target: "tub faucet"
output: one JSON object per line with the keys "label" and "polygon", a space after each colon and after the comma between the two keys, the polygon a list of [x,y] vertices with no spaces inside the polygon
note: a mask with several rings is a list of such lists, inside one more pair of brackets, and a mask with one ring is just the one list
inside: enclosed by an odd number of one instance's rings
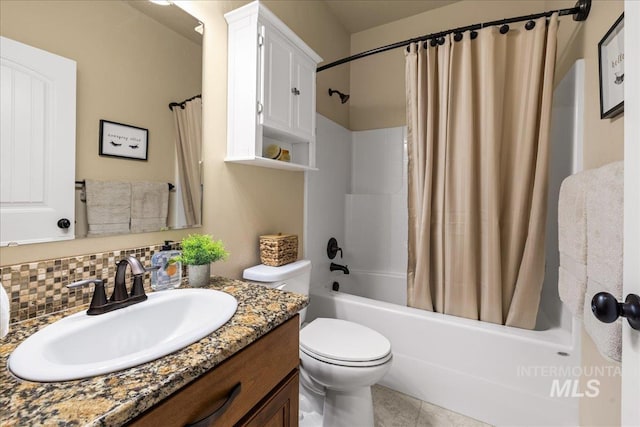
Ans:
{"label": "tub faucet", "polygon": [[345,266],[337,264],[332,262],[330,265],[330,271],[341,271],[346,275],[348,275],[350,273],[348,267],[349,266]]}

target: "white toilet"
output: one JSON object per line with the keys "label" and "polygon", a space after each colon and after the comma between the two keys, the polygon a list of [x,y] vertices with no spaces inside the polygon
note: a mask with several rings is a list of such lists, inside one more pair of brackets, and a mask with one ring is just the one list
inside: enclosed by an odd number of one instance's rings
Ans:
{"label": "white toilet", "polygon": [[[337,319],[319,318],[308,324],[303,324],[300,334],[300,426],[305,427],[317,426],[336,427],[373,426],[373,411],[370,387],[381,379],[389,370],[392,361],[391,344],[384,336],[369,328],[352,322]],[[279,267],[260,265],[245,269],[243,275],[244,279],[274,288],[309,295],[311,263],[308,259],[295,262]],[[299,313],[303,323],[306,312],[306,308]]]}

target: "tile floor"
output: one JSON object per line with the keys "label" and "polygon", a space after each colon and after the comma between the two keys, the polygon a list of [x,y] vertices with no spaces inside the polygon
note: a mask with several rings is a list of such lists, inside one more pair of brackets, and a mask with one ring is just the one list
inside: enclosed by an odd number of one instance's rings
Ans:
{"label": "tile floor", "polygon": [[488,427],[492,426],[479,421],[431,404],[379,385],[374,385],[372,389],[375,427]]}

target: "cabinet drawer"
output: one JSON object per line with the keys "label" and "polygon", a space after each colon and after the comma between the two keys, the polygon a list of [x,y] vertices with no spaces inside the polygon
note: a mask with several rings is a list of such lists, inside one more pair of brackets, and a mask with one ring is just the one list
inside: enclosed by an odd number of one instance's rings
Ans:
{"label": "cabinet drawer", "polygon": [[[235,424],[255,406],[288,375],[299,365],[299,321],[297,315],[190,384],[186,386],[143,414],[132,422],[132,426],[184,426],[199,420],[218,410],[230,399],[225,409],[220,409],[221,415],[210,425],[221,426],[229,426]],[[231,400],[231,393],[240,384],[240,391]]]}

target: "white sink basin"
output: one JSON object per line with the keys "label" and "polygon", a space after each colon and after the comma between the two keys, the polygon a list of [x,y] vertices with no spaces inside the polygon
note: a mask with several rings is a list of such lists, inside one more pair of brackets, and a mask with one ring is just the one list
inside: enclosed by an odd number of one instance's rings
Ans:
{"label": "white sink basin", "polygon": [[84,311],[66,317],[40,330],[21,343],[10,356],[8,363],[9,369],[17,376],[27,380],[45,382],[72,380],[123,370],[159,358],[189,345],[210,334],[228,321],[237,310],[237,301],[233,296],[219,291],[204,289],[178,289],[149,294],[146,301],[101,315],[89,316]]}

